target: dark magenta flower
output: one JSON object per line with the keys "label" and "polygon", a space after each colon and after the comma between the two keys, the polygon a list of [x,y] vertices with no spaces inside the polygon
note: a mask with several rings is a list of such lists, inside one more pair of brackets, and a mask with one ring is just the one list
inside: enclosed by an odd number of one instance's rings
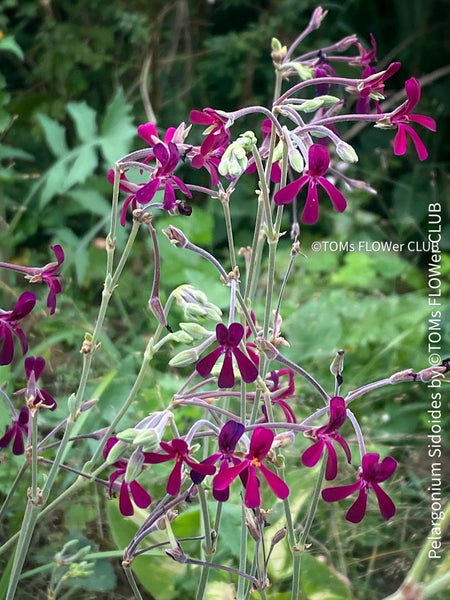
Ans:
{"label": "dark magenta flower", "polygon": [[193,168],[198,169],[205,167],[209,173],[211,178],[211,185],[216,186],[219,182],[218,167],[222,156],[229,142],[229,138],[223,135],[214,135],[212,134],[207,136],[200,147],[194,147],[190,150],[189,155],[191,159],[191,164]]}
{"label": "dark magenta flower", "polygon": [[[134,510],[131,498],[139,508],[147,508],[151,503],[151,497],[145,489],[133,478],[129,481],[127,477],[128,461],[121,459],[111,464],[116,468],[109,478],[109,496],[113,497],[116,485],[116,481],[121,478],[122,480],[119,493],[119,510],[123,516],[133,516]],[[113,446],[119,441],[118,438],[113,437],[108,440],[103,452],[105,459],[107,458]]]}
{"label": "dark magenta flower", "polygon": [[376,68],[367,66],[361,75],[363,80],[360,85],[356,88],[356,92],[359,93],[359,99],[356,105],[356,113],[363,114],[370,112],[370,102],[371,98],[375,102],[375,106],[378,112],[381,112],[379,105],[379,101],[384,99],[384,93],[385,81],[399,70],[401,66],[401,62],[394,62],[389,65],[387,69],[379,73],[376,72]]}
{"label": "dark magenta flower", "polygon": [[223,468],[213,479],[213,489],[220,491],[228,489],[230,485],[238,475],[240,477],[245,488],[245,494],[244,503],[249,508],[255,508],[259,507],[261,502],[259,488],[260,483],[257,474],[257,470],[263,475],[275,495],[281,499],[285,499],[289,493],[289,489],[286,483],[279,477],[265,466],[262,462],[270,451],[274,438],[274,434],[272,430],[264,427],[257,427],[254,431],[251,439],[249,451],[245,458],[238,464],[227,468]]}
{"label": "dark magenta flower", "polygon": [[160,446],[166,453],[162,453],[148,452],[144,453],[146,463],[155,464],[175,460],[175,465],[168,479],[166,490],[168,494],[175,496],[179,493],[181,487],[182,475],[182,466],[185,462],[189,467],[202,475],[211,475],[215,473],[216,469],[214,465],[203,462],[199,463],[192,460],[190,456],[191,450],[184,439],[176,438],[169,442],[160,441]]}
{"label": "dark magenta flower", "polygon": [[159,164],[152,175],[152,179],[146,184],[140,186],[135,195],[137,202],[144,205],[151,201],[161,185],[164,185],[164,192],[163,209],[168,211],[173,209],[176,204],[176,199],[174,185],[178,187],[183,194],[189,198],[193,195],[182,180],[173,173],[179,161],[180,157],[179,151],[176,144],[168,141],[168,144],[158,143],[153,147],[153,153]]}
{"label": "dark magenta flower", "polygon": [[49,287],[49,292],[47,298],[47,305],[50,309],[50,314],[54,314],[56,307],[56,295],[62,292],[61,280],[62,276],[59,272],[59,268],[64,260],[64,252],[62,247],[58,244],[50,246],[55,254],[56,262],[49,263],[43,267],[33,269],[34,273],[29,275],[27,277],[31,283],[42,282],[46,283]]}
{"label": "dark magenta flower", "polygon": [[219,136],[226,140],[221,142],[227,145],[230,139],[230,133],[227,125],[229,120],[227,116],[211,108],[208,107],[203,109],[203,111],[196,110],[192,110],[190,114],[190,120],[192,123],[206,126],[206,129],[204,133],[210,136]]}
{"label": "dark magenta flower", "polygon": [[49,392],[43,389],[39,388],[36,384],[39,378],[40,378],[45,367],[46,361],[42,356],[34,357],[30,356],[25,359],[25,370],[27,378],[27,387],[14,393],[16,394],[25,393],[25,397],[28,405],[31,409],[44,406],[53,412],[57,406],[56,402]]}
{"label": "dark magenta flower", "polygon": [[243,380],[247,383],[255,381],[258,375],[258,368],[238,347],[244,335],[244,328],[240,323],[234,322],[228,327],[221,323],[217,324],[216,329],[216,336],[219,346],[207,355],[197,363],[196,368],[197,371],[203,378],[210,374],[212,369],[221,355],[225,356],[218,380],[218,386],[221,388],[232,388],[235,382],[235,378],[233,368],[232,356],[234,356]]}
{"label": "dark magenta flower", "polygon": [[[270,391],[270,397],[272,404],[278,404],[283,411],[288,423],[298,423],[292,407],[284,400],[295,397],[295,393],[294,372],[288,368],[283,368],[276,371],[271,371],[270,375],[266,378],[266,384]],[[265,407],[262,408],[267,421],[267,416]]]}
{"label": "dark magenta flower", "polygon": [[0,267],[10,269],[18,272],[25,273],[25,278],[32,283],[36,283],[45,282],[49,287],[49,291],[47,299],[47,305],[50,309],[50,314],[54,314],[56,306],[56,295],[61,292],[61,282],[62,276],[58,271],[60,266],[64,260],[64,253],[61,245],[54,245],[49,247],[55,252],[56,262],[49,263],[43,267],[24,267],[24,266],[0,262]]}
{"label": "dark magenta flower", "polygon": [[379,484],[385,481],[392,476],[397,466],[397,462],[394,458],[387,456],[379,463],[379,453],[367,453],[362,458],[362,465],[358,472],[358,481],[350,485],[327,488],[322,491],[322,496],[325,501],[331,502],[338,501],[345,498],[359,490],[359,494],[357,499],[347,512],[346,519],[351,522],[358,523],[363,519],[366,511],[368,494],[370,489],[374,490],[383,519],[389,520],[396,512],[395,505]]}
{"label": "dark magenta flower", "polygon": [[309,224],[313,224],[317,222],[319,212],[318,195],[318,186],[322,187],[328,195],[334,207],[337,212],[343,212],[347,205],[345,198],[339,190],[327,179],[323,176],[328,169],[330,161],[330,156],[327,148],[320,144],[314,144],[309,148],[308,157],[309,167],[304,175],[288,184],[277,192],[274,197],[275,204],[280,205],[290,203],[305,185],[308,184],[308,189],[306,203],[301,218],[302,222]]}
{"label": "dark magenta flower", "polygon": [[13,454],[20,455],[25,452],[24,438],[26,439],[28,435],[29,413],[28,407],[24,406],[20,409],[20,413],[13,418],[11,426],[7,426],[4,436],[0,440],[0,448],[6,448],[13,439],[13,447],[12,445]]}
{"label": "dark magenta flower", "polygon": [[[235,449],[238,442],[245,430],[244,425],[230,419],[222,428],[218,437],[219,452],[215,453],[204,460],[202,464],[215,464],[220,460],[219,473],[229,467],[230,463],[235,465],[240,463],[240,459],[234,455]],[[213,488],[213,497],[217,500],[223,502],[229,499],[229,486],[221,490]],[[195,484],[201,483],[205,476],[194,469],[191,472],[191,478]]]}
{"label": "dark magenta flower", "polygon": [[327,448],[328,454],[325,476],[326,480],[331,480],[336,478],[338,464],[336,451],[333,445],[333,441],[339,443],[344,450],[349,464],[351,461],[351,455],[349,446],[345,440],[337,431],[343,424],[346,419],[346,409],[345,400],[340,397],[334,397],[330,399],[330,413],[329,422],[325,425],[306,431],[305,435],[316,442],[303,452],[302,461],[305,466],[312,467],[316,465],[320,458],[325,448]]}
{"label": "dark magenta flower", "polygon": [[32,310],[36,303],[36,296],[31,292],[24,292],[19,297],[13,310],[9,311],[4,311],[0,308],[0,365],[7,365],[12,362],[14,354],[14,345],[13,332],[19,339],[23,354],[27,354],[28,344],[25,334],[19,325],[19,321],[27,316]]}
{"label": "dark magenta flower", "polygon": [[432,131],[436,131],[436,123],[434,119],[428,116],[417,114],[411,114],[412,111],[419,102],[421,94],[420,82],[415,78],[411,78],[406,81],[405,86],[407,94],[407,100],[390,118],[390,123],[398,128],[397,134],[394,139],[394,155],[404,155],[407,148],[407,135],[409,135],[415,146],[418,156],[421,161],[425,160],[428,156],[427,150],[421,139],[415,130],[411,127],[411,123],[417,123]]}

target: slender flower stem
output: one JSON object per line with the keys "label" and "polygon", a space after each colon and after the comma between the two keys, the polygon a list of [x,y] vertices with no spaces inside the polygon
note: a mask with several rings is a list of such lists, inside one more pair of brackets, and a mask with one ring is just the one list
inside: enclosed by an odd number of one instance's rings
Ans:
{"label": "slender flower stem", "polygon": [[38,474],[37,461],[37,456],[38,452],[37,448],[38,426],[38,411],[32,410],[31,413],[32,435],[31,436],[31,481],[32,479],[31,488],[31,499],[33,503],[37,504],[38,500],[38,495],[37,478]]}
{"label": "slender flower stem", "polygon": [[[247,561],[247,533],[245,513],[244,506],[242,502],[241,519],[240,544],[239,559],[239,571],[242,573],[246,573]],[[237,596],[236,594],[237,600],[243,600],[245,589],[245,581],[242,576],[238,578]]]}
{"label": "slender flower stem", "polygon": [[[208,506],[205,492],[201,484],[197,486],[200,503],[201,514],[202,518],[202,524],[204,536],[204,548],[202,548],[202,558],[209,562],[213,556],[212,535],[210,524]],[[200,578],[197,589],[196,600],[203,600],[205,593],[210,569],[208,565],[202,565]]]}
{"label": "slender flower stem", "polygon": [[221,202],[223,209],[225,224],[227,235],[229,254],[230,258],[231,270],[234,270],[236,266],[236,257],[235,252],[233,230],[232,226],[230,208],[229,201],[229,194],[224,194]]}

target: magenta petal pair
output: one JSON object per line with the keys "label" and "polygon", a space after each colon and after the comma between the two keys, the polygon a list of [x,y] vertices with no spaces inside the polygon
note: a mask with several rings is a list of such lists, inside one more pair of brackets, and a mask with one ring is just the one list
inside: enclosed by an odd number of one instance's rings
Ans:
{"label": "magenta petal pair", "polygon": [[312,467],[316,465],[320,458],[325,448],[327,448],[328,453],[325,476],[326,480],[331,480],[336,479],[338,463],[336,451],[333,445],[333,441],[339,443],[344,450],[349,464],[351,461],[351,455],[349,446],[345,440],[337,431],[343,424],[346,419],[346,409],[345,400],[341,397],[334,397],[330,399],[330,415],[329,422],[325,425],[304,433],[316,442],[303,452],[302,459],[303,464],[308,467]]}
{"label": "magenta petal pair", "polygon": [[407,135],[411,138],[415,146],[418,156],[421,161],[425,160],[428,156],[428,151],[416,131],[411,127],[411,123],[416,123],[432,131],[436,131],[436,123],[434,119],[428,116],[417,114],[411,114],[412,111],[419,102],[421,94],[420,82],[415,78],[411,78],[404,83],[407,95],[407,101],[392,115],[390,120],[393,125],[397,125],[398,130],[394,140],[394,154],[399,155],[405,154],[407,147]]}
{"label": "magenta petal pair", "polygon": [[28,344],[25,334],[19,325],[19,321],[27,316],[31,312],[35,305],[36,301],[36,296],[31,292],[24,292],[19,297],[13,310],[9,311],[4,311],[0,309],[0,365],[7,365],[12,362],[14,354],[14,343],[13,332],[19,339],[23,354],[27,354]]}
{"label": "magenta petal pair", "polygon": [[30,415],[28,407],[24,406],[21,409],[19,414],[14,417],[11,426],[7,425],[5,433],[1,439],[0,437],[0,448],[5,448],[13,441],[12,451],[14,455],[20,455],[24,453],[25,449],[24,438],[27,439],[28,433],[29,415]]}
{"label": "magenta petal pair", "polygon": [[327,179],[323,176],[328,169],[330,162],[330,156],[327,148],[320,144],[314,144],[309,148],[308,155],[309,167],[305,174],[288,184],[277,192],[274,197],[275,204],[280,205],[290,203],[299,193],[304,186],[308,183],[308,191],[305,206],[301,218],[302,222],[308,224],[314,224],[318,221],[319,210],[318,187],[322,187],[329,197],[334,207],[337,212],[342,212],[346,209],[347,203],[341,192]]}
{"label": "magenta petal pair", "polygon": [[377,498],[382,517],[387,520],[394,516],[396,509],[393,502],[379,484],[383,482],[392,476],[397,466],[396,460],[389,456],[385,457],[380,464],[379,460],[380,456],[376,453],[367,453],[362,458],[362,465],[358,474],[359,480],[350,485],[327,488],[322,491],[322,496],[325,501],[332,502],[341,500],[359,490],[358,497],[346,514],[346,519],[351,522],[358,523],[362,520],[366,512],[369,489],[373,490]]}
{"label": "magenta petal pair", "polygon": [[257,474],[257,470],[263,475],[273,492],[279,499],[285,499],[289,494],[289,489],[286,483],[279,477],[265,466],[262,461],[265,459],[271,448],[274,438],[274,434],[272,430],[264,427],[257,427],[254,431],[251,439],[249,451],[243,461],[238,464],[231,467],[221,469],[215,477],[213,481],[213,489],[218,491],[228,489],[231,484],[239,475],[245,488],[244,504],[249,508],[256,508],[260,506],[261,502],[259,487],[260,483]]}
{"label": "magenta petal pair", "polygon": [[254,362],[241,351],[238,347],[244,335],[244,328],[240,323],[234,322],[228,327],[221,323],[217,324],[216,329],[216,336],[219,346],[207,355],[197,363],[196,368],[197,371],[203,378],[209,375],[220,356],[224,355],[224,359],[218,380],[218,386],[221,388],[233,388],[235,380],[232,357],[236,360],[242,378],[244,382],[249,383],[255,381],[258,375],[258,369]]}
{"label": "magenta petal pair", "polygon": [[214,465],[204,461],[198,463],[190,458],[190,454],[191,450],[186,441],[180,438],[176,438],[169,442],[161,441],[160,446],[166,453],[160,453],[150,452],[144,453],[145,459],[145,463],[155,464],[174,460],[175,464],[169,477],[166,488],[168,494],[175,496],[179,493],[182,481],[182,469],[183,463],[186,463],[189,467],[202,475],[211,475],[215,473],[216,469]]}

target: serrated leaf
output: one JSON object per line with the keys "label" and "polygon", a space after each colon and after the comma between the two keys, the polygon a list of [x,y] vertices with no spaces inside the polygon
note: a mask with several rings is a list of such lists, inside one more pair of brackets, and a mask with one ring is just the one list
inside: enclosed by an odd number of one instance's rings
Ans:
{"label": "serrated leaf", "polygon": [[65,127],[46,115],[38,112],[37,118],[43,130],[47,144],[53,155],[58,158],[67,153],[68,149],[66,141],[66,131]]}
{"label": "serrated leaf", "polygon": [[67,176],[66,187],[66,191],[74,185],[78,183],[84,183],[88,177],[95,171],[98,163],[98,156],[93,146],[89,145],[85,146],[81,146],[76,157],[71,166]]}
{"label": "serrated leaf", "polygon": [[126,102],[122,88],[119,88],[114,98],[108,106],[100,129],[101,135],[100,147],[103,155],[107,163],[111,166],[129,151],[131,141],[136,134],[136,129],[130,116],[131,106]]}
{"label": "serrated leaf", "polygon": [[98,192],[89,188],[78,188],[69,193],[69,197],[75,201],[85,210],[93,214],[104,217],[110,214],[111,207],[109,202]]}
{"label": "serrated leaf", "polygon": [[43,189],[41,193],[40,206],[43,207],[56,195],[65,192],[65,185],[67,181],[67,169],[65,161],[59,161],[47,172]]}
{"label": "serrated leaf", "polygon": [[97,137],[97,131],[96,114],[95,110],[88,106],[86,102],[71,102],[67,104],[67,110],[75,124],[76,132],[81,142],[90,142]]}

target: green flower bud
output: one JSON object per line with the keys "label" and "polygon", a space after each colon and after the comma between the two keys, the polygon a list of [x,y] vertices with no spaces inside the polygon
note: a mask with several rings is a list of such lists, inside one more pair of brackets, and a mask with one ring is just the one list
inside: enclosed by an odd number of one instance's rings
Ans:
{"label": "green flower bud", "polygon": [[193,323],[191,322],[187,323],[179,323],[180,328],[185,331],[195,340],[201,340],[205,339],[215,332],[209,331],[197,323]]}
{"label": "green flower bud", "polygon": [[170,339],[176,342],[180,343],[191,344],[193,341],[193,339],[187,332],[180,330],[170,334]]}
{"label": "green flower bud", "polygon": [[282,45],[280,41],[277,38],[273,37],[271,41],[271,49],[274,51],[279,51],[282,49]]}
{"label": "green flower bud", "polygon": [[119,460],[125,454],[128,444],[121,441],[115,443],[109,452],[108,456],[106,460],[106,464],[111,464]]}
{"label": "green flower bud", "polygon": [[288,62],[283,66],[292,68],[296,71],[302,80],[308,80],[313,78],[314,74],[314,70],[311,68],[304,65],[300,62]]}
{"label": "green flower bud", "polygon": [[347,162],[358,162],[358,157],[353,147],[345,142],[341,141],[336,146],[336,151],[339,157],[343,160]]}
{"label": "green flower bud", "polygon": [[198,353],[197,353],[196,349],[187,349],[175,355],[169,362],[169,366],[174,367],[182,367],[187,366],[197,361],[199,357]]}
{"label": "green flower bud", "polygon": [[144,451],[150,451],[157,448],[159,444],[160,439],[157,433],[154,429],[147,429],[139,431],[135,436],[134,441],[134,445],[139,445],[146,449]]}
{"label": "green flower bud", "polygon": [[136,437],[136,429],[134,428],[128,428],[116,434],[116,436],[120,441],[131,444],[135,442],[134,441]]}
{"label": "green flower bud", "polygon": [[294,170],[300,173],[303,171],[304,165],[304,161],[302,155],[298,149],[292,149],[288,154],[288,159],[291,166]]}
{"label": "green flower bud", "polygon": [[320,108],[327,108],[338,102],[339,102],[339,98],[334,96],[328,95],[323,95],[307,100],[301,104],[296,104],[291,106],[296,110],[308,113],[314,112]]}
{"label": "green flower bud", "polygon": [[137,478],[142,471],[142,467],[145,458],[142,451],[139,447],[132,454],[127,465],[125,476],[124,478],[125,482],[129,483]]}

